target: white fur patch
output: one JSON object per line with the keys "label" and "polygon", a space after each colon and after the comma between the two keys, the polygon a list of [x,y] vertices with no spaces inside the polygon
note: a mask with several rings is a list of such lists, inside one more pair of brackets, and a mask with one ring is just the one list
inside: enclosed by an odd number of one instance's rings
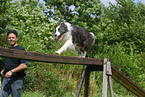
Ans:
{"label": "white fur patch", "polygon": [[[59,50],[54,53],[56,53],[60,55],[62,52],[68,50],[66,49],[70,49],[75,50],[75,46],[72,42],[72,37],[71,32],[73,28],[70,26],[72,25],[66,22],[65,25],[67,25],[68,32],[64,33],[63,36],[62,41],[64,44]],[[58,30],[60,26],[59,25],[56,29],[56,35],[58,35],[59,37],[60,33]]]}
{"label": "white fur patch", "polygon": [[56,32],[55,35],[59,36],[60,34],[60,32],[58,30],[60,26],[60,25],[56,28]]}

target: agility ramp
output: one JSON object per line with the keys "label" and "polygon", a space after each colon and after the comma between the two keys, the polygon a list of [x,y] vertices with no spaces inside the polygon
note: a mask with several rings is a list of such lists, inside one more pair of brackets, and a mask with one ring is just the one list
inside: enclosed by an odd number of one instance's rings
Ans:
{"label": "agility ramp", "polygon": [[[69,64],[78,65],[82,65],[86,66],[85,65],[89,66],[89,70],[92,71],[103,71],[104,61],[104,59],[96,58],[80,58],[76,57],[62,56],[46,54],[31,52],[24,51],[12,49],[4,48],[0,47],[0,57],[8,57],[12,58],[25,59],[31,61],[43,62],[52,63],[56,63]],[[139,97],[145,97],[145,90],[144,90],[134,82],[132,81],[120,71],[118,70],[113,66],[111,66],[112,73],[112,77],[118,82],[121,84],[126,88]],[[86,93],[89,91],[85,90]],[[87,94],[87,96],[83,95],[86,97],[88,96]]]}

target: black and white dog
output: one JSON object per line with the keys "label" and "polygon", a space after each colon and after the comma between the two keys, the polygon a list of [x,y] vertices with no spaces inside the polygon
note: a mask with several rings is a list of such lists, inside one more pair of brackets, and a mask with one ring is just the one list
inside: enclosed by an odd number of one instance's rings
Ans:
{"label": "black and white dog", "polygon": [[93,33],[92,32],[88,32],[88,30],[84,29],[86,28],[76,26],[74,25],[69,24],[71,23],[65,22],[58,22],[56,29],[55,34],[54,34],[56,38],[55,39],[56,43],[58,40],[62,40],[64,44],[59,50],[54,53],[56,53],[60,55],[62,52],[67,50],[68,49],[75,49],[73,50],[77,49],[77,51],[81,53],[81,57],[85,57],[87,53],[87,51],[89,51],[94,43],[95,41],[95,37]]}

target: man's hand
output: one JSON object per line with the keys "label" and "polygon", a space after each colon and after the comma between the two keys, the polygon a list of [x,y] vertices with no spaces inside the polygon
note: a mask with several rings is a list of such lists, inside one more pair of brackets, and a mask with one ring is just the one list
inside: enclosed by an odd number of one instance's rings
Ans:
{"label": "man's hand", "polygon": [[5,76],[6,78],[7,76],[7,78],[12,76],[12,72],[10,71],[6,73]]}
{"label": "man's hand", "polygon": [[1,72],[1,75],[4,76],[3,74],[4,70],[4,68]]}

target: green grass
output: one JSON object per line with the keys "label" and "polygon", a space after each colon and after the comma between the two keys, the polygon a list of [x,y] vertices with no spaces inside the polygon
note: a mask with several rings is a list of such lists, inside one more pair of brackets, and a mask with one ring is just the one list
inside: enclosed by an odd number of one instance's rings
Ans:
{"label": "green grass", "polygon": [[[22,92],[21,97],[48,97],[43,94],[44,93],[37,92]],[[11,95],[8,97],[13,97]]]}
{"label": "green grass", "polygon": [[43,93],[37,92],[23,92],[21,96],[22,97],[46,97]]}

